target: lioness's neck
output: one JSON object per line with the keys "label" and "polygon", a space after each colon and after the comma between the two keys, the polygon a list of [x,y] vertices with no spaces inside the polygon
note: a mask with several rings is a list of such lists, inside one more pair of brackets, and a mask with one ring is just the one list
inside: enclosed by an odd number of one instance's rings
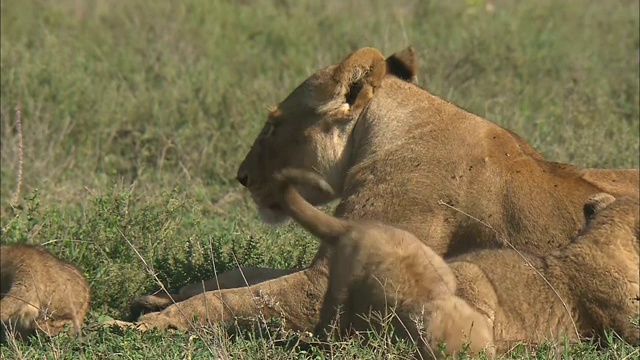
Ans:
{"label": "lioness's neck", "polygon": [[[397,149],[408,142],[419,138],[424,141],[428,141],[428,132],[435,134],[448,134],[455,133],[452,128],[461,127],[475,127],[486,121],[479,118],[412,84],[393,77],[387,77],[378,91],[354,126],[350,143],[350,163],[348,168],[355,166],[365,160]],[[446,126],[447,131],[438,131]]]}
{"label": "lioness's neck", "polygon": [[[384,86],[380,88],[375,96],[359,118],[353,130],[352,136],[351,147],[354,151],[351,155],[351,166],[355,165],[377,154],[399,145],[405,137],[407,130],[407,126],[402,122],[403,113],[407,108],[401,108],[397,102],[390,96],[392,92],[386,89],[386,87],[403,87],[385,80]],[[403,86],[409,86],[407,83]]]}

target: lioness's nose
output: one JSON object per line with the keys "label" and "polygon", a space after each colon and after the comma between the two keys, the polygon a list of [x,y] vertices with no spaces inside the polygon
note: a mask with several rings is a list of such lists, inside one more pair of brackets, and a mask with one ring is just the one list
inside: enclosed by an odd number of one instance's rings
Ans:
{"label": "lioness's nose", "polygon": [[248,182],[248,175],[244,174],[237,173],[236,179],[242,186],[246,187]]}

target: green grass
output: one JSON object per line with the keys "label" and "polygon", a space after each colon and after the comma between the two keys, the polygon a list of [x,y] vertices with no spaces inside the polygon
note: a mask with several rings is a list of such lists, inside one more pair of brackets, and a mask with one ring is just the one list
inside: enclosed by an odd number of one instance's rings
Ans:
{"label": "green grass", "polygon": [[[131,246],[135,247],[169,289],[212,276],[212,257],[219,272],[241,264],[288,268],[306,265],[317,247],[316,241],[293,226],[274,228],[261,224],[247,194],[234,181],[235,172],[266,117],[266,107],[277,102],[317,68],[336,62],[360,46],[375,46],[389,54],[411,44],[420,52],[419,83],[435,94],[517,132],[550,159],[589,167],[639,167],[639,11],[637,1],[566,0],[495,1],[496,11],[488,14],[481,1],[321,1],[211,0],[159,1],[1,0],[1,174],[2,243],[47,243],[48,249],[80,266],[89,279],[93,297],[85,338],[80,342],[72,338],[37,339],[30,345],[8,345],[1,348],[1,358],[103,358],[115,354],[120,358],[211,358],[213,351],[230,358],[305,358],[313,354],[285,350],[262,338],[247,335],[228,341],[223,330],[201,337],[178,333],[138,333],[99,329],[98,322],[106,316],[121,319],[131,298],[158,288]],[[335,345],[334,357],[382,357],[386,354],[406,354],[406,348],[388,346],[384,339],[367,346],[355,341]],[[563,357],[623,359],[638,349],[613,339],[611,348],[603,352],[588,344],[573,347]],[[21,107],[24,139],[24,165],[18,205],[12,206],[19,154],[14,107]],[[528,356],[539,359],[551,358],[553,352],[544,346]],[[268,329],[275,336],[283,336],[276,326]]]}

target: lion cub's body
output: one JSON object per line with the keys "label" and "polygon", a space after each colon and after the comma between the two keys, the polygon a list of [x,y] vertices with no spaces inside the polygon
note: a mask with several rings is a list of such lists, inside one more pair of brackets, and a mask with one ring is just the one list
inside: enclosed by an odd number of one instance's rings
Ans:
{"label": "lion cub's body", "polygon": [[458,280],[457,294],[487,316],[493,325],[496,344],[500,350],[505,350],[516,341],[537,344],[566,337],[571,340],[595,336],[601,339],[606,329],[611,329],[631,344],[640,344],[640,330],[630,322],[630,317],[638,316],[639,309],[638,305],[639,279],[638,200],[633,198],[622,198],[612,203],[614,197],[604,194],[598,194],[591,198],[584,208],[600,207],[592,219],[588,219],[582,234],[566,247],[541,256],[504,249],[479,251],[457,257],[448,261]]}
{"label": "lion cub's body", "polygon": [[76,267],[69,263],[56,257],[40,246],[16,245],[2,245],[0,249],[0,267],[1,285],[0,316],[3,328],[13,331],[20,337],[24,339],[36,331],[41,331],[49,335],[54,335],[58,333],[68,324],[78,331],[89,307],[90,293],[86,279]]}
{"label": "lion cub's body", "polygon": [[[417,341],[423,358],[431,357],[440,342],[445,342],[449,353],[459,352],[465,343],[469,343],[471,352],[477,353],[485,348],[492,355],[493,336],[485,317],[471,308],[466,302],[455,295],[456,283],[453,273],[444,260],[409,232],[377,222],[359,222],[342,220],[325,214],[304,200],[292,185],[299,185],[322,187],[323,180],[307,172],[285,170],[281,176],[283,197],[282,206],[296,221],[331,247],[329,258],[329,283],[320,314],[320,320],[315,330],[316,335],[323,336],[336,316],[338,306],[342,306],[343,313],[339,317],[339,330],[363,330],[373,325],[379,327],[381,323],[367,319],[373,310],[386,317],[391,308],[395,313],[393,323],[396,331]],[[420,329],[423,324],[427,343],[421,339]]]}

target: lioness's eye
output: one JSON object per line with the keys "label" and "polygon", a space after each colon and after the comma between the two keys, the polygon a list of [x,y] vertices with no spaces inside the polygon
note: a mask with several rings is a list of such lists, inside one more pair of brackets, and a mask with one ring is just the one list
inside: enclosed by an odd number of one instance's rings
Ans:
{"label": "lioness's eye", "polygon": [[273,134],[276,126],[272,123],[271,122],[267,122],[262,131],[259,137],[262,141],[269,139]]}
{"label": "lioness's eye", "polygon": [[266,127],[264,136],[267,137],[271,137],[275,129],[275,125],[272,123],[267,123],[267,127]]}

